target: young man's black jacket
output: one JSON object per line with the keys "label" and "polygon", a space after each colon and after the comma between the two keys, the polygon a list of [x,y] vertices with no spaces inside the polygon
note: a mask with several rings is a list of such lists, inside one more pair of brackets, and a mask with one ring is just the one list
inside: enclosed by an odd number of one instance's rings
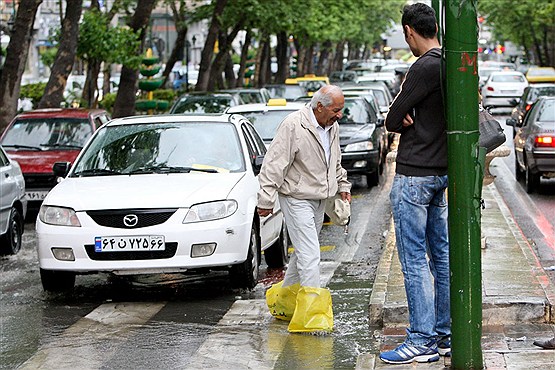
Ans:
{"label": "young man's black jacket", "polygon": [[[386,127],[389,131],[401,134],[396,160],[396,172],[408,176],[439,176],[447,174],[447,147],[446,124],[442,94],[440,69],[442,65],[440,48],[433,48],[421,56],[409,69],[402,85],[401,90],[392,103],[386,118]],[[408,112],[413,118],[414,124],[403,128],[402,121]]]}

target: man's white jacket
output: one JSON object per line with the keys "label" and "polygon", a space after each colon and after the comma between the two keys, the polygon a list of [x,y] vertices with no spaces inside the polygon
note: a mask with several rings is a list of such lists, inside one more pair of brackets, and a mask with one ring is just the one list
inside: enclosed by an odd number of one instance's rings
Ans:
{"label": "man's white jacket", "polygon": [[310,119],[310,107],[306,106],[286,117],[280,125],[264,159],[261,171],[258,177],[261,186],[258,196],[258,207],[264,209],[273,209],[278,193],[284,196],[289,196],[297,199],[316,200],[322,200],[333,196],[339,192],[350,192],[351,184],[347,179],[347,172],[341,165],[341,154],[339,140],[338,124],[334,123],[330,131],[330,166],[326,161],[324,149],[318,133]]}

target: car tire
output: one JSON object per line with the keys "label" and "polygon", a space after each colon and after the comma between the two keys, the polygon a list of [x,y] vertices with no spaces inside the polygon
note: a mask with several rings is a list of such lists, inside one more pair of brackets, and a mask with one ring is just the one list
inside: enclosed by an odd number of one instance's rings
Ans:
{"label": "car tire", "polygon": [[260,260],[259,261],[260,241],[256,224],[253,223],[249,240],[249,246],[246,260],[242,263],[232,266],[230,271],[232,287],[239,288],[253,289],[256,285],[258,281]]}
{"label": "car tire", "polygon": [[538,187],[540,182],[540,174],[533,173],[527,165],[526,164],[525,181],[526,193],[530,194],[537,190]]}
{"label": "car tire", "polygon": [[22,242],[22,237],[24,226],[24,221],[22,216],[18,209],[13,206],[10,211],[7,230],[5,234],[0,238],[1,252],[3,254],[15,254],[19,252],[21,248]]}
{"label": "car tire", "polygon": [[290,243],[287,228],[284,221],[282,226],[278,240],[272,245],[264,251],[264,256],[268,267],[273,268],[279,268],[284,266],[288,263],[289,259],[289,255],[288,251]]}
{"label": "car tire", "polygon": [[370,188],[378,185],[379,183],[379,168],[375,168],[377,169],[373,172],[367,174],[366,177],[367,183],[367,187]]}
{"label": "car tire", "polygon": [[66,271],[59,271],[47,270],[40,268],[40,274],[42,285],[44,290],[48,292],[62,292],[71,290],[74,287],[76,274],[74,272]]}
{"label": "car tire", "polygon": [[517,181],[523,179],[524,175],[523,171],[520,168],[520,164],[519,166],[518,160],[516,156],[516,151],[515,153],[515,177]]}

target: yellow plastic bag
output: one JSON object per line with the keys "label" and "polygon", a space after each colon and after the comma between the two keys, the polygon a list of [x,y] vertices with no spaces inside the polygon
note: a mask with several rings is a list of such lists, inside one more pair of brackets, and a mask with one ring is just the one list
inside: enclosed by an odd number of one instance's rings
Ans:
{"label": "yellow plastic bag", "polygon": [[288,327],[288,332],[311,332],[324,331],[331,332],[333,329],[333,315],[331,295],[329,289],[310,287],[302,287],[298,290],[296,308]]}
{"label": "yellow plastic bag", "polygon": [[266,302],[271,314],[278,319],[288,321],[290,321],[295,310],[297,293],[300,287],[299,283],[294,284],[286,287],[282,287],[284,281],[281,281],[267,290],[266,295]]}

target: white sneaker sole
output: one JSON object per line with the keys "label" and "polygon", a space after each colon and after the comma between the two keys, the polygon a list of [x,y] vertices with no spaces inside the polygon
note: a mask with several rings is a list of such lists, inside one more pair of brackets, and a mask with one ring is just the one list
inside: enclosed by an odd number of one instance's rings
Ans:
{"label": "white sneaker sole", "polygon": [[406,360],[396,361],[385,359],[381,357],[379,358],[384,362],[390,364],[409,364],[416,361],[416,362],[420,363],[435,362],[439,360],[439,356],[438,354],[434,354],[432,355],[424,355],[416,356],[412,358]]}

